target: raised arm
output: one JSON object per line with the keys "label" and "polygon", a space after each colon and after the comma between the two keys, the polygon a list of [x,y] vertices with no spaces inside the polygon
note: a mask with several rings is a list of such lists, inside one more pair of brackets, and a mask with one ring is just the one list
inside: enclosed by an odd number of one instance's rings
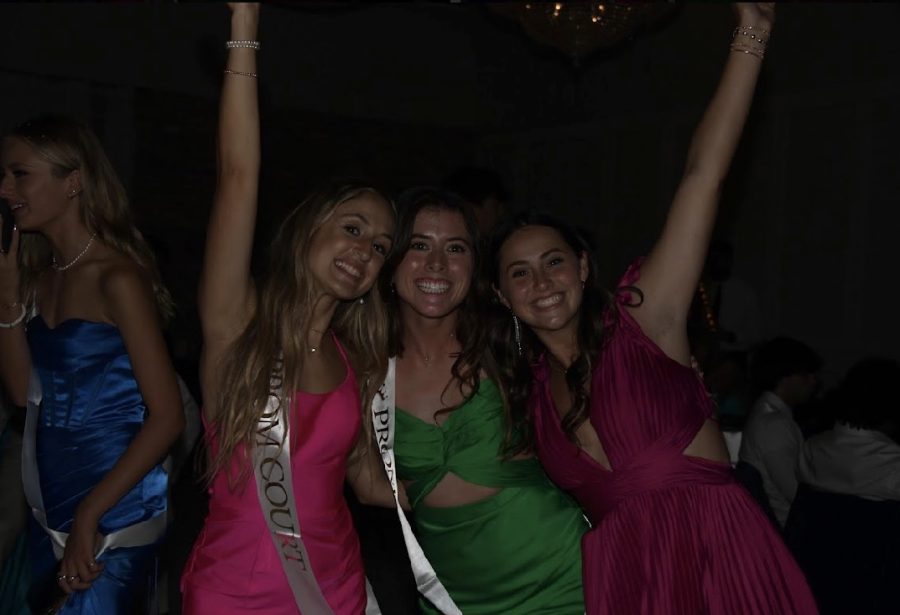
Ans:
{"label": "raised arm", "polygon": [[[13,404],[25,407],[29,376],[31,369],[31,360],[26,338],[24,321],[25,311],[24,300],[20,295],[18,262],[19,258],[20,234],[17,228],[13,225],[12,236],[8,252],[0,254],[0,358],[0,379]],[[13,221],[0,218],[0,234],[4,225],[12,225]]]}
{"label": "raised arm", "polygon": [[677,190],[661,235],[642,266],[640,281],[636,285],[645,293],[641,307],[629,309],[646,334],[658,344],[668,355],[686,364],[690,361],[685,324],[693,295],[701,274],[716,215],[722,184],[727,174],[750,108],[761,65],[764,47],[755,36],[767,40],[774,21],[774,3],[739,3],[735,5],[739,26],[718,87],[692,139],[682,180]]}
{"label": "raised arm", "polygon": [[[221,95],[217,151],[217,186],[209,222],[204,260],[198,295],[198,305],[204,337],[203,370],[214,369],[222,352],[245,326],[255,306],[255,296],[250,271],[252,244],[256,219],[260,162],[260,137],[256,69],[256,50],[250,47],[229,48]],[[257,36],[259,5],[247,3],[231,3],[231,41],[255,41]]]}

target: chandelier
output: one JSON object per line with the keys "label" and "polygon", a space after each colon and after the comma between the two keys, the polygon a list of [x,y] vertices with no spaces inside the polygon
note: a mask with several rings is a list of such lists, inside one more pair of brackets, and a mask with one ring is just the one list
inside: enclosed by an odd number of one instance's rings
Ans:
{"label": "chandelier", "polygon": [[671,13],[675,7],[674,2],[593,2],[575,1],[571,2],[506,2],[490,3],[491,8],[498,13],[516,20],[530,37],[539,43],[553,47],[563,52],[573,60],[576,65],[585,57],[600,48],[612,46],[624,40],[642,26]]}

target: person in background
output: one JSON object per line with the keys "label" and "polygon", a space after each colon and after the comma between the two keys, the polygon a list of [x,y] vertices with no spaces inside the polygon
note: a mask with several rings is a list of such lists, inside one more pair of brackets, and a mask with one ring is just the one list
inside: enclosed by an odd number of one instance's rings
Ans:
{"label": "person in background", "polygon": [[466,200],[473,208],[480,233],[483,238],[488,239],[492,231],[507,212],[509,195],[499,174],[495,171],[487,168],[474,166],[465,166],[457,169],[444,179],[442,187]]}
{"label": "person in background", "polygon": [[800,481],[820,490],[876,500],[900,500],[900,445],[896,440],[900,426],[900,362],[885,358],[869,358],[859,362],[849,370],[834,398],[836,423],[832,429],[811,437],[803,446],[799,461],[799,473]]}
{"label": "person in background", "polygon": [[744,427],[739,456],[739,460],[750,465],[760,473],[769,504],[779,524],[784,527],[798,484],[797,468],[803,439],[801,428],[794,419],[794,409],[810,401],[818,387],[818,373],[822,366],[822,360],[814,350],[800,341],[781,336],[764,344],[752,355],[750,368],[751,376],[761,393],[757,398]]}

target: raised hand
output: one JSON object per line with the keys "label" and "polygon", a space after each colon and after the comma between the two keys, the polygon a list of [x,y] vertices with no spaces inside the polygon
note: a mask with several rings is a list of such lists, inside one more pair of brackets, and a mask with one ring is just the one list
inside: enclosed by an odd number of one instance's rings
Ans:
{"label": "raised hand", "polygon": [[248,11],[254,13],[259,13],[260,4],[255,2],[228,2],[227,5],[229,9],[232,13],[236,13],[244,11]]}
{"label": "raised hand", "polygon": [[734,5],[737,17],[738,25],[765,29],[771,31],[775,20],[775,2],[739,2]]}

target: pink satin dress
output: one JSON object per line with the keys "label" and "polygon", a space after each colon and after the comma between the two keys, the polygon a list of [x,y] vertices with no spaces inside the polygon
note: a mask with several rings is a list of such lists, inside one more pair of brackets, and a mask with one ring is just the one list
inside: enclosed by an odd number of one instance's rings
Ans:
{"label": "pink satin dress", "polygon": [[669,358],[642,330],[624,307],[631,294],[621,287],[634,284],[639,278],[639,261],[626,272],[617,294],[618,310],[610,310],[603,316],[610,335],[593,369],[589,418],[600,439],[611,466],[611,472],[570,441],[564,433],[550,391],[547,358],[537,366],[533,406],[539,456],[549,476],[578,500],[594,526],[583,538],[583,577],[587,615],[661,615],[808,614],[818,612],[806,580],[771,523],[744,489],[733,478],[730,465],[682,454],[707,419],[714,415],[714,405],[696,371]]}
{"label": "pink satin dress", "polygon": [[[291,406],[292,476],[302,537],[316,578],[328,603],[335,615],[358,615],[364,612],[366,604],[365,578],[358,539],[343,493],[347,458],[356,441],[361,421],[360,403],[355,375],[342,348],[338,345],[346,365],[346,378],[336,389],[325,394],[295,393]],[[227,475],[221,472],[215,477],[210,493],[209,513],[182,575],[183,613],[190,615],[223,615],[252,613],[256,615],[297,615],[299,611],[260,508],[253,474],[243,489],[229,491]]]}

